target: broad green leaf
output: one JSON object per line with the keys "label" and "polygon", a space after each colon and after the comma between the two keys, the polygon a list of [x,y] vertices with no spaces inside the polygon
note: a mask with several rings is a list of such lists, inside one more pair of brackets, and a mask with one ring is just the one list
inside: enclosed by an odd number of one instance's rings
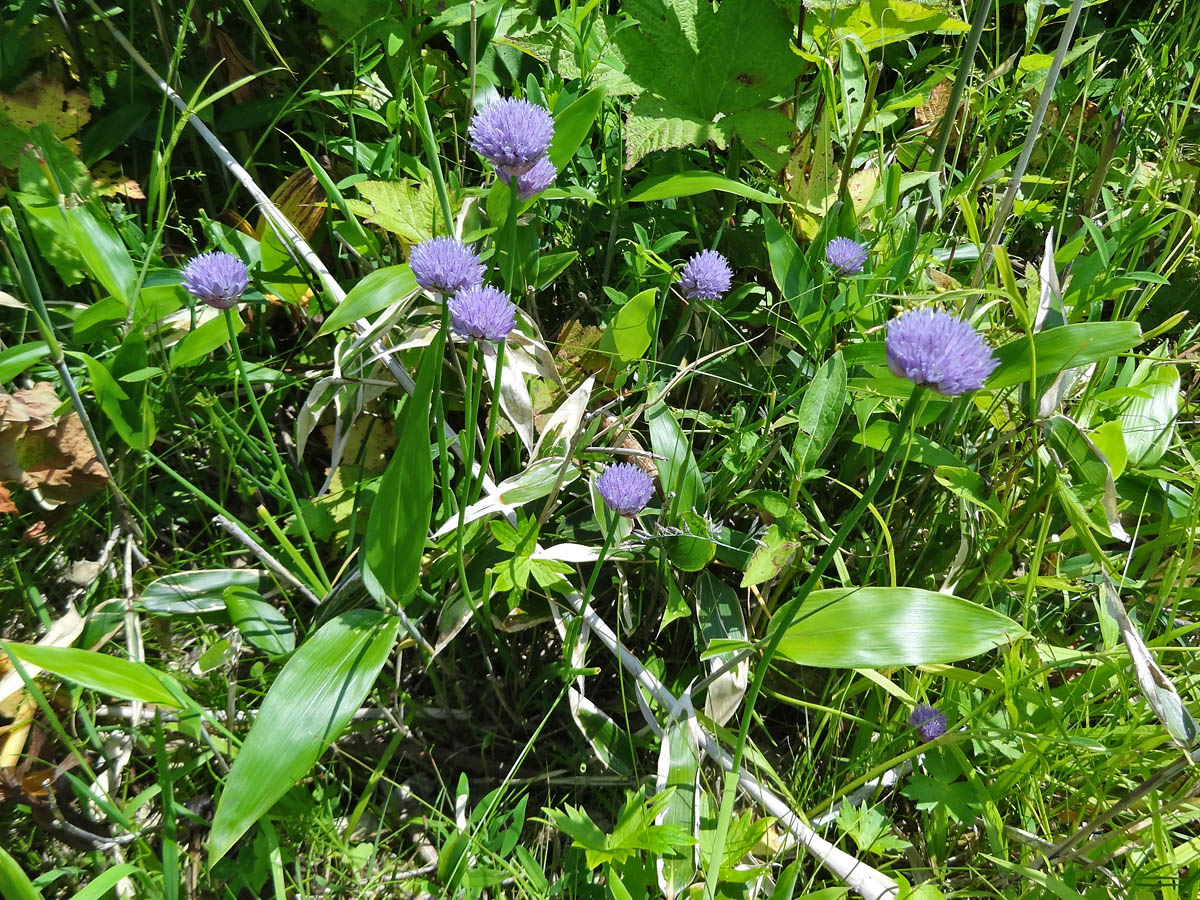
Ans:
{"label": "broad green leaf", "polygon": [[0,352],[0,383],[8,382],[49,355],[49,347],[44,341],[39,341],[20,344]]}
{"label": "broad green leaf", "polygon": [[554,136],[548,150],[549,159],[560,172],[565,168],[589,133],[601,108],[605,93],[603,86],[592,89],[554,116]]}
{"label": "broad green leaf", "polygon": [[354,186],[366,202],[347,200],[347,206],[354,212],[364,217],[367,221],[399,236],[409,243],[417,244],[433,236],[433,224],[441,215],[437,192],[431,180],[421,182],[403,180],[394,182],[368,181],[359,182]]}
{"label": "broad green leaf", "polygon": [[140,879],[145,878],[145,874],[137,865],[130,863],[125,863],[108,868],[92,880],[71,897],[71,900],[101,900],[123,879],[135,876]]}
{"label": "broad green leaf", "polygon": [[814,42],[818,48],[829,48],[837,41],[853,37],[869,50],[888,44],[902,43],[917,35],[932,32],[966,32],[969,28],[967,23],[953,16],[938,6],[911,0],[860,0],[853,2],[838,0],[809,0],[805,4],[804,31],[805,43]]}
{"label": "broad green leaf", "polygon": [[[224,312],[202,323],[182,338],[173,348],[170,355],[170,367],[174,369],[191,365],[199,361],[207,360],[215,350],[230,341],[228,327],[224,319]],[[246,328],[240,315],[233,315],[234,332],[239,334]]]}
{"label": "broad green leaf", "polygon": [[134,406],[132,399],[122,386],[118,383],[105,365],[90,355],[68,350],[67,355],[80,359],[85,363],[93,389],[105,417],[125,443],[133,449],[142,450],[148,449],[152,436],[147,434],[140,409]]}
{"label": "broad green leaf", "polygon": [[780,203],[779,199],[721,174],[697,170],[691,170],[673,174],[650,176],[629,190],[625,198],[627,202],[644,202],[690,196],[711,191],[729,193],[765,203]]}
{"label": "broad green leaf", "polygon": [[676,495],[670,502],[670,509],[676,512],[703,511],[705,506],[704,485],[699,467],[693,455],[688,440],[668,407],[662,402],[648,410],[646,417],[654,453],[659,460],[658,465],[660,483],[664,491]]}
{"label": "broad green leaf", "polygon": [[997,349],[994,355],[1000,360],[1000,364],[989,379],[986,386],[993,389],[1009,387],[1029,380],[1034,377],[1041,378],[1057,374],[1065,369],[1083,366],[1106,359],[1130,349],[1142,341],[1141,330],[1137,323],[1123,321],[1119,322],[1092,322],[1061,326],[1036,333],[1031,346],[1028,337],[1013,341]]}
{"label": "broad green leaf", "polygon": [[[697,796],[699,792],[699,750],[696,720],[689,696],[685,691],[677,708],[672,711],[661,740],[655,789],[656,793],[671,791],[665,807],[655,820],[655,824],[674,826],[693,834],[697,831],[699,823]],[[677,847],[674,851],[656,855],[656,866],[659,885],[668,900],[672,900],[689,886],[696,876],[696,846]]]}
{"label": "broad green leaf", "polygon": [[[925,465],[938,466],[965,467],[965,462],[922,434],[912,434],[911,439],[911,446],[904,451],[909,461]],[[894,439],[909,440],[904,436],[896,435],[897,423],[875,419],[860,433],[854,435],[852,439],[855,443],[862,444],[877,450],[885,450]]]}
{"label": "broad green leaf", "polygon": [[[792,301],[801,295],[808,282],[808,272],[807,265],[794,238],[779,223],[774,214],[764,207],[762,212],[766,243],[772,276],[783,300]],[[801,314],[805,304],[801,303],[797,309],[797,315]]]}
{"label": "broad green leaf", "polygon": [[368,274],[349,291],[344,299],[332,312],[320,328],[318,336],[327,334],[339,328],[351,326],[356,320],[369,316],[386,308],[397,301],[416,293],[418,286],[409,266],[404,264],[378,269]]}
{"label": "broad green leaf", "polygon": [[148,612],[161,615],[194,614],[218,612],[226,608],[225,591],[230,588],[261,593],[266,578],[263,570],[247,569],[209,569],[174,573],[152,581],[142,590],[139,600],[140,607]]}
{"label": "broad green leaf", "polygon": [[137,274],[126,248],[108,219],[93,212],[89,205],[81,205],[73,208],[67,206],[64,210],[78,251],[91,275],[113,296],[127,306],[133,300]]}
{"label": "broad green leaf", "polygon": [[548,253],[540,254],[537,259],[537,269],[536,286],[538,290],[542,290],[549,286],[579,255],[577,251],[564,251],[557,253]]}
{"label": "broad green leaf", "polygon": [[231,849],[237,840],[309,771],[324,750],[338,737],[360,706],[390,654],[399,625],[398,619],[372,609],[345,612],[326,623],[291,657],[269,689],[219,797],[210,836],[210,864],[214,864]]}
{"label": "broad green leaf", "polygon": [[998,522],[1003,520],[1002,511],[995,499],[987,496],[987,490],[982,477],[976,472],[964,467],[950,466],[938,466],[934,472],[935,479],[954,494],[970,503],[991,513]]}
{"label": "broad green leaf", "polygon": [[757,585],[774,577],[791,562],[800,544],[783,531],[778,524],[772,524],[763,535],[760,543],[750,556],[740,586],[744,588]]}
{"label": "broad green leaf", "polygon": [[58,677],[110,696],[177,708],[181,707],[182,692],[171,676],[159,672],[146,664],[92,651],[74,648],[10,643],[1,645],[11,655]]}
{"label": "broad green leaf", "polygon": [[232,588],[225,591],[225,599],[231,622],[251,644],[271,656],[283,656],[295,650],[295,634],[289,621],[277,608],[256,596],[255,592],[244,589]]}
{"label": "broad green leaf", "polygon": [[[748,637],[742,606],[735,591],[727,584],[706,570],[697,581],[695,599],[698,622],[705,646],[722,641],[745,641]],[[738,709],[748,687],[749,659],[744,659],[717,678],[708,688],[705,698],[705,714],[719,725],[724,725]],[[728,664],[734,652],[715,655],[706,660],[711,673]]]}
{"label": "broad green leaf", "polygon": [[44,900],[41,894],[18,864],[4,848],[0,845],[0,895],[9,900]]}
{"label": "broad green leaf", "polygon": [[368,590],[378,599],[386,598],[401,605],[417,590],[422,556],[432,514],[434,473],[430,442],[429,417],[434,376],[442,361],[445,334],[439,329],[437,336],[423,354],[414,390],[397,423],[399,443],[385,471],[368,518],[362,549],[362,574]]}
{"label": "broad green leaf", "polygon": [[815,373],[796,413],[797,434],[793,446],[793,457],[796,475],[800,476],[812,470],[824,452],[830,445],[846,402],[847,370],[843,356],[840,351],[827,360]]}
{"label": "broad green leaf", "polygon": [[1169,447],[1173,436],[1181,402],[1179,373],[1177,367],[1169,363],[1155,362],[1150,364],[1148,374],[1143,375],[1139,366],[1140,379],[1136,377],[1130,386],[1144,393],[1145,397],[1132,397],[1121,411],[1119,417],[1129,464],[1145,469],[1157,464]]}
{"label": "broad green leaf", "polygon": [[703,517],[691,512],[684,512],[679,516],[682,533],[665,535],[663,541],[671,564],[681,571],[690,572],[700,571],[714,558],[716,550],[714,542],[710,539],[708,525]]}
{"label": "broad green leaf", "polygon": [[649,288],[629,299],[617,312],[601,340],[600,349],[604,352],[615,353],[622,362],[627,363],[640,359],[652,343],[656,323],[655,315],[657,288]]}
{"label": "broad green leaf", "polygon": [[626,128],[626,168],[630,169],[643,157],[654,151],[698,145],[711,141],[721,150],[728,144],[723,130],[709,120],[674,103],[649,95],[642,95],[634,102]]}
{"label": "broad green leaf", "polygon": [[834,588],[814,592],[803,602],[795,620],[779,642],[779,657],[804,665],[837,668],[871,668],[953,662],[975,656],[1015,640],[1025,634],[1018,624],[1003,614],[955,596],[911,587]]}
{"label": "broad green leaf", "polygon": [[[764,119],[779,118],[790,131],[788,120],[773,108],[773,99],[790,93],[803,63],[789,46],[793,28],[782,8],[771,0],[743,0],[714,7],[705,0],[632,0],[621,5],[621,12],[637,21],[636,27],[609,28],[628,77],[639,85],[641,94],[631,110],[627,130],[627,167],[652,150],[712,141],[722,148],[735,132],[757,156],[765,148],[764,162],[782,167],[772,139],[763,144],[754,132],[763,128]],[[751,112],[756,115],[739,121],[738,115]]]}

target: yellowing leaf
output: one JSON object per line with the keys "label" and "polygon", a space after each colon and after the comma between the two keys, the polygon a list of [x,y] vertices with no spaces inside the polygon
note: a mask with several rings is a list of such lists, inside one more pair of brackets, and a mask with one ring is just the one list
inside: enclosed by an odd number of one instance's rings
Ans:
{"label": "yellowing leaf", "polygon": [[24,133],[40,124],[46,124],[57,138],[65,138],[75,134],[89,121],[91,101],[87,95],[80,91],[65,89],[61,82],[34,75],[25,80],[11,93],[0,92],[0,166],[15,168],[19,160],[19,154],[26,141]]}

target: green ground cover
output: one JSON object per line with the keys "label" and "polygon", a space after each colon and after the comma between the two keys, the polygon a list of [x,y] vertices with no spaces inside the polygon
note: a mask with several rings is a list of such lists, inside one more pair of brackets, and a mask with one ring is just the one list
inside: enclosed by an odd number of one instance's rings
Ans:
{"label": "green ground cover", "polygon": [[1079,0],[634,0],[624,3],[241,0],[226,3],[0,0],[0,896],[7,898],[481,898],[1200,897],[1195,552],[1200,506],[1196,453],[1200,5],[1182,0],[1083,3]]}

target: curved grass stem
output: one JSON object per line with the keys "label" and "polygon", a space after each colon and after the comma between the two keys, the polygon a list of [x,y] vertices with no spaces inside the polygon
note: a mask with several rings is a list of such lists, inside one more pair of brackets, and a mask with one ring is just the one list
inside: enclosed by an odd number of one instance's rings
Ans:
{"label": "curved grass stem", "polygon": [[301,509],[283,461],[276,446],[273,434],[263,414],[252,386],[238,342],[238,337],[233,318],[235,313],[233,308],[223,311],[230,342],[238,371],[245,384],[246,391],[256,423],[262,433],[283,486],[297,524],[313,564],[313,570],[325,592],[330,591],[331,585]]}

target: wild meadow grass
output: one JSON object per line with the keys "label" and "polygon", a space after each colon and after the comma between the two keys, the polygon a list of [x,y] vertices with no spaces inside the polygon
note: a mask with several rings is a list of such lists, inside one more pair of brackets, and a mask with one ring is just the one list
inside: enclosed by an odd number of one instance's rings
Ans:
{"label": "wild meadow grass", "polygon": [[1200,855],[1194,545],[1200,518],[1195,420],[1200,8],[1188,1],[646,0],[604,4],[254,0],[221,4],[0,1],[0,527],[4,542],[0,679],[0,892],[4,898],[633,898],[1197,898]]}

